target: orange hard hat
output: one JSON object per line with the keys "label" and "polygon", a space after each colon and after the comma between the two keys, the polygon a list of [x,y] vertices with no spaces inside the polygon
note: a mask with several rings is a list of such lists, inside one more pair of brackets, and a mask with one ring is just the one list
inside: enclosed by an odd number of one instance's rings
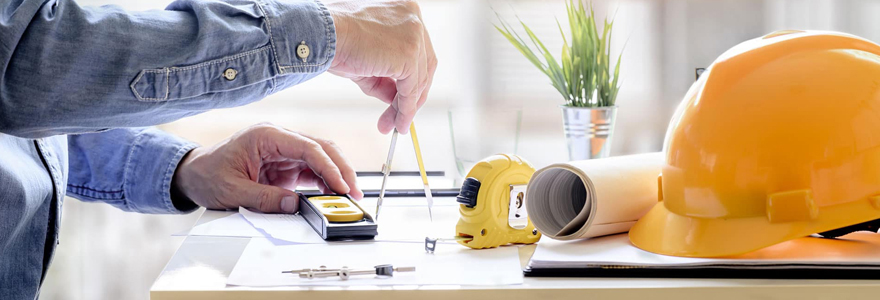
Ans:
{"label": "orange hard hat", "polygon": [[880,46],[865,39],[842,33],[806,31],[783,31],[744,42],[723,53],[691,87],[671,120],[664,145],[666,161],[660,179],[660,200],[631,230],[629,236],[632,243],[643,250],[666,255],[697,257],[714,257],[741,254],[789,240],[880,218]]}

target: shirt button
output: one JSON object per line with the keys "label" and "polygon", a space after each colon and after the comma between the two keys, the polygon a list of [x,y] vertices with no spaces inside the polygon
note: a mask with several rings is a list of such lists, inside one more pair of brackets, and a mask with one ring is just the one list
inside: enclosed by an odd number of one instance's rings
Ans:
{"label": "shirt button", "polygon": [[303,62],[307,62],[307,59],[310,54],[310,50],[309,46],[306,45],[305,41],[302,41],[300,45],[299,44],[296,50],[297,54],[298,57],[302,59]]}
{"label": "shirt button", "polygon": [[236,77],[238,72],[235,69],[229,68],[224,71],[223,76],[226,79],[230,81],[234,80]]}

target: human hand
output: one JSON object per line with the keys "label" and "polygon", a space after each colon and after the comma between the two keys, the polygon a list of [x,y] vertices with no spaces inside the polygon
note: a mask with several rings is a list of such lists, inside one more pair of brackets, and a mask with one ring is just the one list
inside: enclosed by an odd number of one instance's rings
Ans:
{"label": "human hand", "polygon": [[298,210],[299,199],[293,191],[297,186],[316,186],[324,193],[348,194],[357,199],[364,197],[362,191],[356,186],[354,170],[338,148],[330,141],[319,139],[271,125],[256,125],[241,131],[224,141],[210,148],[200,147],[191,151],[179,164],[172,181],[173,188],[200,206],[212,209],[234,209],[240,206],[256,209],[263,212],[279,212],[292,213]]}
{"label": "human hand", "polygon": [[416,112],[425,102],[432,83],[437,61],[430,38],[423,24],[419,6],[414,0],[323,0],[336,25],[337,39],[336,55],[329,70],[330,73],[353,80],[365,94],[375,97],[390,105],[379,118],[378,129],[384,134],[395,128],[402,133],[407,133]]}

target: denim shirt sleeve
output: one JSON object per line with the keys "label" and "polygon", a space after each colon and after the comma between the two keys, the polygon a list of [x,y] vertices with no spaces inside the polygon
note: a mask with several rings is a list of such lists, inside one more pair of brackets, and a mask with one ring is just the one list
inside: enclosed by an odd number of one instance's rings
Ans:
{"label": "denim shirt sleeve", "polygon": [[[333,20],[324,6],[316,0],[177,0],[163,10],[128,12],[114,6],[83,7],[71,0],[0,0],[0,132],[27,138],[94,132],[108,128],[149,126],[168,122],[212,109],[239,106],[261,99],[277,90],[303,82],[327,70],[335,56],[336,36]],[[303,58],[296,54],[300,44],[308,47],[310,54]]]}
{"label": "denim shirt sleeve", "polygon": [[144,213],[186,213],[175,208],[171,199],[171,181],[178,164],[185,155],[197,145],[154,128],[127,128],[95,133],[68,136],[68,144],[70,171],[67,184],[67,195],[85,201],[98,201],[105,202],[123,210]]}

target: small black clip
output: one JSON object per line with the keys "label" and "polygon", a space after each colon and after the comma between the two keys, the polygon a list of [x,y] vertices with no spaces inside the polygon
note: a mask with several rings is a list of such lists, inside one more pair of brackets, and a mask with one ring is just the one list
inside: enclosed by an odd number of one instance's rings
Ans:
{"label": "small black clip", "polygon": [[706,70],[706,68],[696,68],[695,71],[695,80],[699,80],[699,78]]}
{"label": "small black clip", "polygon": [[880,230],[880,219],[874,220],[849,226],[837,229],[827,231],[817,234],[823,238],[831,239],[846,235],[847,234],[860,231],[868,231],[876,233]]}
{"label": "small black clip", "polygon": [[392,265],[390,264],[382,264],[384,265],[379,265],[375,266],[376,274],[376,275],[381,276],[393,276],[393,274],[394,270]]}

